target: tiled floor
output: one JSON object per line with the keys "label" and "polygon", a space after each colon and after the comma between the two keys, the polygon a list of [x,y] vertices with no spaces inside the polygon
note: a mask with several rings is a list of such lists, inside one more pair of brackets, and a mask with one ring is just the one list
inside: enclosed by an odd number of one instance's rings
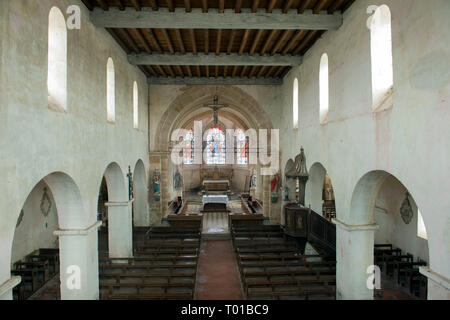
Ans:
{"label": "tiled floor", "polygon": [[197,287],[196,300],[242,300],[242,296],[239,277],[238,269],[230,240],[223,240],[217,241],[209,240],[202,243],[197,276]]}

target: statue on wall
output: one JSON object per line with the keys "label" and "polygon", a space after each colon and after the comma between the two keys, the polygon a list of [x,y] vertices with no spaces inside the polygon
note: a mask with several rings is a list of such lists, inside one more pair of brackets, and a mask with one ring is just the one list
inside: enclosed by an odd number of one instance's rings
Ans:
{"label": "statue on wall", "polygon": [[173,180],[173,185],[175,190],[178,190],[182,188],[182,176],[177,167],[177,169],[174,175]]}
{"label": "statue on wall", "polygon": [[280,176],[277,172],[273,177],[271,181],[271,199],[272,203],[276,203],[278,201],[279,195],[278,191],[280,188],[281,187],[280,182]]}
{"label": "statue on wall", "polygon": [[256,188],[257,181],[257,177],[255,171],[255,169],[253,169],[250,179],[250,189],[252,188]]}
{"label": "statue on wall", "polygon": [[161,200],[160,199],[160,190],[161,178],[161,174],[159,170],[157,169],[155,169],[153,173],[153,191],[154,199],[157,201]]}

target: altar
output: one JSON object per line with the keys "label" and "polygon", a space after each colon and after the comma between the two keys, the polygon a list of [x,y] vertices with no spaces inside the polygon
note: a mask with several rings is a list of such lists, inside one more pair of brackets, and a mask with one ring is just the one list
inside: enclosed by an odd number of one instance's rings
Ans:
{"label": "altar", "polygon": [[227,208],[228,200],[228,196],[226,195],[204,195],[202,198],[203,208],[200,212],[230,212]]}
{"label": "altar", "polygon": [[203,184],[202,186],[204,191],[228,191],[230,188],[230,181],[228,180],[203,180]]}

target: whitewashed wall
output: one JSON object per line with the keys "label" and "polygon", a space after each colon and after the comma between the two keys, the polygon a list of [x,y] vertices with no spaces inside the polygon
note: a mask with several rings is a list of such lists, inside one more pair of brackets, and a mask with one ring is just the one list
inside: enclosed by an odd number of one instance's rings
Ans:
{"label": "whitewashed wall", "polygon": [[[422,213],[429,236],[429,256],[431,269],[443,277],[450,278],[450,201],[448,196],[450,169],[450,104],[450,34],[443,30],[450,30],[450,2],[443,0],[374,1],[358,0],[344,13],[344,24],[340,29],[325,33],[305,55],[302,66],[294,69],[289,73],[281,90],[282,121],[286,124],[281,129],[282,166],[297,154],[301,144],[305,147],[308,167],[319,161],[326,169],[332,181],[336,199],[337,215],[340,220],[350,224],[359,218],[350,216],[351,197],[358,181],[365,174],[374,170],[383,170],[395,176],[411,193]],[[370,41],[370,32],[366,25],[367,17],[366,10],[368,6],[386,4],[390,7],[392,16],[393,64],[394,72],[393,107],[386,112],[372,113]],[[329,55],[330,89],[330,105],[327,125],[319,125],[319,63],[323,52]],[[299,77],[299,130],[292,130],[292,85],[295,77]]]}
{"label": "whitewashed wall", "polygon": [[[125,174],[129,165],[133,168],[140,158],[148,167],[148,89],[145,76],[141,71],[127,62],[125,53],[105,30],[95,28],[89,21],[89,12],[80,0],[5,0],[0,3],[0,181],[0,285],[10,277],[11,250],[17,218],[30,192],[41,179],[54,171],[64,172],[72,178],[80,190],[85,219],[81,225],[70,226],[74,228],[86,228],[96,221],[97,201],[102,176],[109,163],[116,162],[120,165],[126,182]],[[81,9],[81,30],[68,30],[68,112],[56,112],[48,108],[47,95],[47,61],[48,15],[52,6],[57,6],[64,14],[69,5],[78,4]],[[116,124],[106,122],[106,64],[109,56],[114,60],[116,79]],[[134,80],[139,84],[139,129],[133,129],[132,98]]]}

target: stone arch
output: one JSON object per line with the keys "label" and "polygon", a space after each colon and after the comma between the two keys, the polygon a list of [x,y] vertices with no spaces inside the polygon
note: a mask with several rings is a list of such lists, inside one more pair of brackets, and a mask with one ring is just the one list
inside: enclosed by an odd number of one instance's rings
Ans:
{"label": "stone arch", "polygon": [[[42,181],[49,189],[51,199],[54,201],[57,213],[58,227],[63,230],[77,229],[85,227],[88,219],[88,215],[84,209],[80,191],[73,179],[68,174],[61,172],[55,172],[46,176],[37,182],[28,193],[27,197],[20,208],[22,208],[29,196]],[[20,211],[17,215],[17,222],[20,217]]]}
{"label": "stone arch", "polygon": [[140,158],[136,163],[134,169],[133,179],[134,201],[133,207],[134,209],[134,217],[133,215],[134,222],[134,226],[147,226],[150,224],[148,212],[148,194],[147,179],[146,170],[143,162]]}
{"label": "stone arch", "polygon": [[108,200],[116,202],[121,201],[128,201],[128,196],[127,189],[125,185],[125,181],[122,169],[120,167],[116,162],[112,162],[114,163],[109,164],[104,172],[104,176],[106,181],[108,192]]}
{"label": "stone arch", "polygon": [[161,118],[157,130],[159,136],[156,142],[155,149],[159,151],[167,151],[171,132],[176,128],[174,125],[186,117],[189,113],[202,107],[206,103],[210,103],[215,95],[219,95],[221,102],[228,104],[230,109],[238,111],[249,121],[250,125],[256,129],[261,128],[271,129],[273,127],[271,120],[255,99],[236,86],[221,86],[217,87],[217,92],[215,86],[193,86],[187,88],[184,92],[173,100],[168,107]]}
{"label": "stone arch", "polygon": [[[61,294],[61,299],[96,299],[98,296],[98,266],[95,262],[97,252],[88,244],[97,240],[96,235],[90,231],[95,229],[96,225],[88,226],[89,220],[89,216],[83,205],[80,191],[74,180],[67,174],[63,172],[53,172],[40,180],[33,186],[22,206],[27,202],[29,196],[35,189],[41,183],[48,187],[51,199],[55,206],[57,217],[57,225],[59,230],[55,230],[53,234],[59,236],[59,252],[60,270],[69,270],[66,268],[75,265],[87,271],[81,277],[80,281],[81,285],[79,289],[68,290],[66,286],[68,274],[65,272],[60,272]],[[13,249],[13,241],[11,241],[10,253]],[[77,248],[77,251],[73,251],[72,248]],[[8,294],[7,299],[13,296]],[[87,260],[86,257],[93,257]]]}
{"label": "stone arch", "polygon": [[309,171],[309,178],[307,183],[305,192],[306,204],[311,205],[311,209],[317,213],[322,215],[322,193],[324,180],[326,175],[327,171],[324,166],[320,163],[316,161],[311,167]]}

